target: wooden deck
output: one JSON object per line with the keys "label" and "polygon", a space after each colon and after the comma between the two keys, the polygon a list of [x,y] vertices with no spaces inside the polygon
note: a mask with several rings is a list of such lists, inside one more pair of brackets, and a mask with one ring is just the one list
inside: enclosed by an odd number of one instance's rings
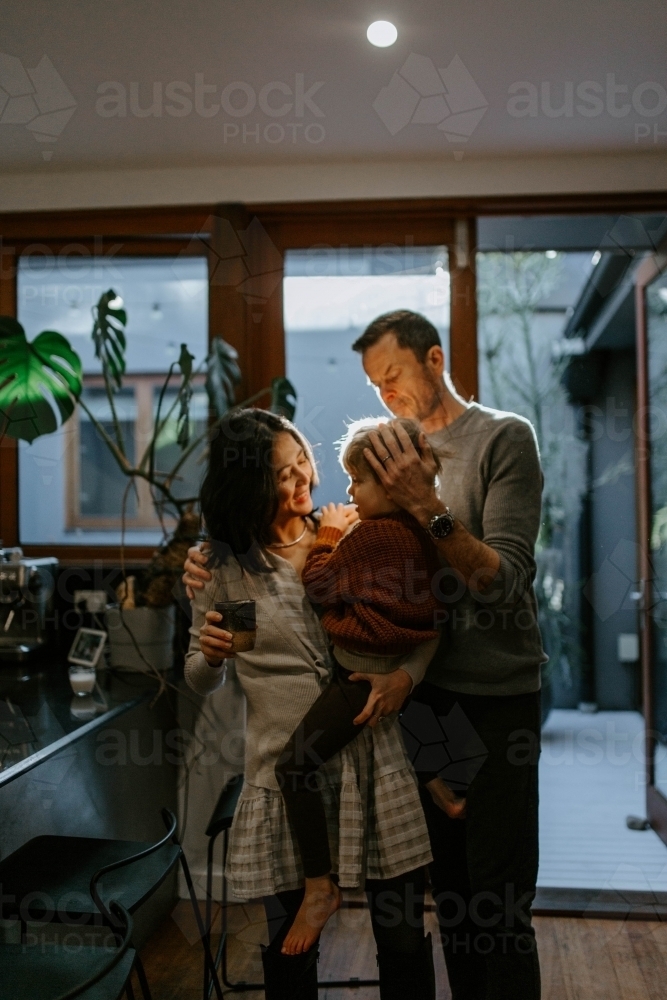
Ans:
{"label": "wooden deck", "polygon": [[635,712],[604,712],[588,715],[576,711],[554,710],[544,730],[540,774],[540,853],[539,886],[667,892],[667,848],[652,830],[638,832],[627,829],[625,821],[627,814],[645,815],[644,787],[643,718]]}

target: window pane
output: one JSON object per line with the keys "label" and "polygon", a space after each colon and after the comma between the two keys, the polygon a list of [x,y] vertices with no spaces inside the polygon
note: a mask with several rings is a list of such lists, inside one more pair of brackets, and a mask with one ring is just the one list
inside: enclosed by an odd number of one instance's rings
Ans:
{"label": "window pane", "polygon": [[[161,423],[168,418],[158,439],[155,456],[155,464],[157,469],[163,472],[171,472],[178,462],[183,452],[177,442],[178,430],[178,409],[175,405],[177,392],[167,391],[164,396],[161,409]],[[207,444],[205,439],[192,453],[178,470],[172,486],[173,495],[180,498],[197,496],[205,469],[202,460]],[[192,442],[205,431],[208,417],[208,397],[203,387],[194,392],[190,402],[189,412],[190,416],[189,425],[190,438]],[[153,411],[156,416],[160,390],[155,386],[153,394]]]}
{"label": "window pane", "polygon": [[[204,258],[20,258],[18,278],[18,317],[31,341],[43,330],[56,330],[65,336],[82,359],[85,376],[98,376],[101,370],[91,340],[92,309],[103,292],[111,288],[121,297],[128,315],[126,365],[129,396],[116,397],[123,408],[138,387],[136,376],[165,373],[179,355],[181,342],[186,342],[198,366],[206,356],[208,339],[208,294],[207,265]],[[120,540],[121,497],[126,481],[79,408],[79,432],[73,418],[54,434],[39,438],[31,445],[19,443],[19,501],[21,542],[28,544],[117,544]],[[71,485],[82,521],[90,517],[116,517],[119,527],[72,526],[67,504],[67,469],[80,468],[80,481]],[[159,529],[129,527],[125,536],[129,544],[155,544],[162,537]],[[123,433],[127,448],[135,452],[134,417],[125,409]],[[128,500],[128,518],[137,514],[135,496]],[[85,389],[91,400],[101,400],[96,386]],[[82,449],[74,462],[68,450],[78,447]],[[150,386],[147,398],[147,417],[150,421]]]}
{"label": "window pane", "polygon": [[384,415],[388,413],[365,377],[359,355],[351,350],[352,344],[375,317],[390,310],[409,309],[424,314],[438,328],[446,354],[449,348],[449,280],[447,248],[433,247],[333,249],[287,251],[285,262],[284,311],[287,374],[298,392],[297,425],[314,445],[321,479],[316,502],[346,501],[347,476],[338,464],[335,442],[342,437],[348,422],[365,416]]}
{"label": "window pane", "polygon": [[[86,413],[81,411],[80,415],[79,474],[79,512],[83,517],[98,518],[117,518],[122,508],[124,495],[128,485],[128,479],[120,470],[117,463]],[[127,458],[133,464],[135,459],[135,445],[136,404],[133,389],[122,389],[115,397],[116,412],[121,429]],[[112,414],[104,389],[85,389],[82,398],[109,436],[113,434]],[[136,492],[131,488],[127,491],[125,503],[125,517],[132,518],[137,515]]]}

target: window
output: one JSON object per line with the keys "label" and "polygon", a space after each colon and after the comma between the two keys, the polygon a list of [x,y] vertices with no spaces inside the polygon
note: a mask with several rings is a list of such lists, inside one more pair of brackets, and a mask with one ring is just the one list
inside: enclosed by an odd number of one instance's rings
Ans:
{"label": "window", "polygon": [[350,348],[374,317],[395,309],[409,309],[425,314],[439,330],[446,354],[449,348],[449,315],[450,295],[447,247],[425,247],[335,248],[287,251],[285,261],[284,296],[284,319],[287,374],[298,392],[297,425],[314,445],[321,481],[317,494],[319,502],[346,502],[347,476],[338,464],[335,442],[341,438],[349,421],[366,416],[387,416],[385,408],[363,373],[360,356]]}
{"label": "window", "polygon": [[[71,419],[72,446],[67,450],[67,527],[69,531],[122,528],[123,516],[126,529],[159,528],[160,523],[155,511],[147,483],[139,479],[130,485],[84,410],[79,407]],[[163,377],[146,375],[126,377],[123,389],[115,394],[116,411],[122,430],[127,458],[134,464],[138,456],[143,455],[149,443],[163,383]],[[88,375],[83,395],[86,405],[108,433],[113,432],[111,411],[101,379]],[[155,468],[165,472],[170,471],[178,460],[181,451],[176,442],[178,421],[171,415],[160,436],[155,451]],[[174,496],[185,497],[196,494],[202,473],[201,450],[190,455],[179,471],[173,490]],[[208,400],[201,377],[196,384],[190,406],[190,434],[193,439],[205,430],[208,414]],[[164,395],[161,414],[169,413],[177,392],[168,390]]]}
{"label": "window", "polygon": [[[178,358],[181,342],[186,342],[197,366],[206,358],[208,339],[208,288],[206,259],[197,257],[125,258],[77,260],[21,258],[18,273],[19,318],[30,341],[43,329],[53,329],[65,335],[82,360],[84,371],[84,400],[103,425],[112,419],[91,337],[92,309],[102,293],[111,287],[122,298],[128,315],[126,369],[122,389],[115,394],[115,403],[129,459],[138,459],[144,452],[151,433],[160,388],[170,364]],[[125,495],[125,524],[127,544],[156,544],[162,535],[146,483],[139,481],[132,489],[81,407],[55,434],[39,438],[31,445],[19,443],[19,510],[21,542],[25,544],[119,544],[121,533],[121,512]],[[176,490],[182,496],[196,495],[203,470],[194,453],[179,472]],[[175,420],[168,421],[156,448],[156,464],[166,470],[174,462],[176,447]],[[202,431],[208,415],[202,377],[194,394],[191,410],[192,432]],[[168,392],[162,412],[166,412],[174,394]]]}

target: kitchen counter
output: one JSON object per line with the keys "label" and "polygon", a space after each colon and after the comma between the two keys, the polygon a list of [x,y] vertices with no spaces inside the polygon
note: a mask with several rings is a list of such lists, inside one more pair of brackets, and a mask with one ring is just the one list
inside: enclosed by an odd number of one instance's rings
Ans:
{"label": "kitchen counter", "polygon": [[90,733],[107,725],[110,721],[147,701],[156,693],[157,681],[145,675],[104,670],[98,673],[98,683],[92,695],[74,696],[67,674],[68,663],[58,660],[40,669],[26,669],[16,664],[0,663],[0,786],[6,785]]}

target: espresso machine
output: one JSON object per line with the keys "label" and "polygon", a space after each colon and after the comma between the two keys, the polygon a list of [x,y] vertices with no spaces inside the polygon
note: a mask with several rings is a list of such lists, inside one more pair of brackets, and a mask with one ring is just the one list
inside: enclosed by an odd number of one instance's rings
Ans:
{"label": "espresso machine", "polygon": [[27,661],[40,658],[39,654],[47,649],[55,631],[55,591],[58,560],[52,557],[37,558],[24,556],[21,548],[3,548],[0,541],[0,666],[5,662]]}

